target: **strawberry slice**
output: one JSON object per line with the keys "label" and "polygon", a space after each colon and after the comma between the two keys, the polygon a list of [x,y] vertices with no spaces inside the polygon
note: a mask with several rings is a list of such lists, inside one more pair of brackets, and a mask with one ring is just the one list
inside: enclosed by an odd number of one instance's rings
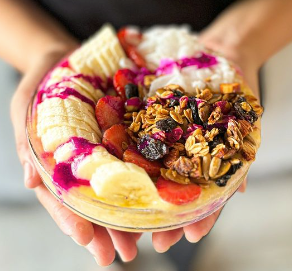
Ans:
{"label": "strawberry slice", "polygon": [[128,135],[123,124],[115,124],[104,132],[102,143],[110,153],[114,155],[118,158],[122,160],[124,151],[123,147],[125,148],[124,144],[125,145],[129,145],[130,144],[130,140]]}
{"label": "strawberry slice", "polygon": [[156,184],[156,187],[161,198],[166,201],[173,204],[177,205],[181,205],[186,204],[193,201],[199,197],[201,192],[201,187],[195,184],[179,184],[172,181],[167,180],[162,177],[159,177]]}
{"label": "strawberry slice", "polygon": [[156,177],[160,176],[160,168],[164,167],[163,166],[163,164],[161,162],[157,161],[149,161],[142,155],[135,150],[131,148],[129,148],[124,152],[123,157],[123,161],[133,163],[145,169],[145,170],[151,178],[152,177]]}
{"label": "strawberry slice", "polygon": [[124,103],[121,97],[109,96],[108,95],[98,100],[95,110],[96,118],[99,125],[102,130],[103,131],[104,131],[109,128],[115,124],[121,123],[123,121],[124,109]]}
{"label": "strawberry slice", "polygon": [[138,53],[137,47],[141,41],[142,39],[142,33],[136,30],[137,29],[126,28],[122,28],[118,33],[117,35],[120,42],[128,57],[133,60],[134,63],[139,67],[146,67],[146,62],[139,52]]}
{"label": "strawberry slice", "polygon": [[114,87],[118,95],[124,100],[126,100],[125,90],[125,86],[130,83],[134,83],[134,81],[135,73],[128,69],[119,69],[115,74],[113,80]]}

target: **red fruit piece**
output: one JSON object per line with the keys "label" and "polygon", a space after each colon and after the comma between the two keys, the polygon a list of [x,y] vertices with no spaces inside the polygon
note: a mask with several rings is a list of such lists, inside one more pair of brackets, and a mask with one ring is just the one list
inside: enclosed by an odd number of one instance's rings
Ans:
{"label": "red fruit piece", "polygon": [[201,192],[201,187],[195,184],[179,184],[172,181],[167,180],[162,177],[159,177],[156,184],[156,187],[161,198],[166,201],[173,204],[177,205],[181,205],[186,204],[193,201],[199,197]]}
{"label": "red fruit piece", "polygon": [[144,59],[140,54],[138,51],[136,46],[141,42],[142,38],[142,34],[138,31],[134,29],[128,28],[123,28],[117,33],[120,42],[128,57],[133,60],[135,64],[139,67],[145,67],[146,63]]}
{"label": "red fruit piece", "polygon": [[98,100],[95,110],[96,118],[99,125],[102,130],[103,131],[104,131],[114,125],[122,122],[124,113],[124,104],[123,100],[119,97],[111,96],[106,96]]}
{"label": "red fruit piece", "polygon": [[118,95],[124,100],[126,100],[125,91],[125,86],[130,83],[134,83],[134,79],[135,75],[134,72],[128,69],[119,69],[115,74],[113,80],[114,87]]}
{"label": "red fruit piece", "polygon": [[164,167],[163,166],[163,164],[161,162],[157,161],[149,161],[142,155],[133,149],[131,148],[129,148],[124,152],[123,157],[123,161],[133,163],[145,169],[145,170],[151,178],[152,177],[156,177],[160,176],[160,168]]}
{"label": "red fruit piece", "polygon": [[129,137],[127,133],[123,124],[115,124],[110,128],[106,130],[103,136],[102,143],[110,153],[114,155],[118,158],[122,160],[125,146],[123,145],[129,145],[130,143]]}

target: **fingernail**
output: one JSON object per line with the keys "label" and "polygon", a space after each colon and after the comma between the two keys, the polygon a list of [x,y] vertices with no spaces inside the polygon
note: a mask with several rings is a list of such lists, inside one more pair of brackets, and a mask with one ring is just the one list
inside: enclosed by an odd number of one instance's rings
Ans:
{"label": "fingernail", "polygon": [[24,180],[26,184],[27,184],[32,177],[33,173],[33,169],[30,163],[29,162],[25,162],[24,165]]}
{"label": "fingernail", "polygon": [[71,236],[72,239],[77,245],[82,246],[78,241]]}
{"label": "fingernail", "polygon": [[170,247],[168,247],[165,249],[155,248],[156,252],[160,253],[164,253],[170,249]]}
{"label": "fingernail", "polygon": [[95,256],[94,258],[98,266],[99,265],[100,267],[100,264]]}

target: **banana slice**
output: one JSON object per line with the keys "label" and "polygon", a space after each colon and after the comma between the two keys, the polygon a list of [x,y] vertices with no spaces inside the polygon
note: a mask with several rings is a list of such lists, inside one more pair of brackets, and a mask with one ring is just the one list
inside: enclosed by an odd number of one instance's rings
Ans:
{"label": "banana slice", "polygon": [[119,68],[119,60],[125,57],[125,54],[120,44],[113,27],[109,25],[105,25],[100,30],[69,57],[69,61],[74,70],[80,73],[88,75],[95,75],[101,77],[104,81],[108,77],[112,77]]}
{"label": "banana slice", "polygon": [[141,207],[149,205],[149,203],[154,203],[160,200],[157,190],[152,181],[143,168],[131,163],[124,163],[120,161],[117,162],[107,163],[96,168],[96,170],[91,179],[90,183],[97,196],[105,199],[109,203],[120,206]]}
{"label": "banana slice", "polygon": [[96,143],[100,143],[101,139],[95,132],[90,132],[77,128],[65,126],[59,126],[52,128],[47,130],[47,131],[43,136],[42,134],[41,140],[43,147],[44,151],[49,152],[53,152],[62,144],[66,143],[70,138],[75,137],[81,137],[88,140],[89,142]]}
{"label": "banana slice", "polygon": [[51,73],[48,80],[45,85],[44,87],[46,88],[57,83],[62,81],[64,77],[68,77],[73,76],[76,74],[74,71],[69,68],[65,67],[56,67]]}
{"label": "banana slice", "polygon": [[74,154],[75,149],[76,149],[73,143],[72,142],[68,142],[58,147],[54,153],[54,159],[55,159],[57,164],[63,162],[68,161]]}
{"label": "banana slice", "polygon": [[93,133],[93,132],[97,134],[99,133],[99,128],[96,126],[93,128],[85,122],[83,120],[79,120],[73,117],[63,116],[50,116],[48,117],[39,119],[39,121],[37,124],[37,135],[40,137],[44,135],[49,129],[59,126],[66,126],[75,128],[79,128],[86,131]]}
{"label": "banana slice", "polygon": [[77,178],[89,180],[93,177],[92,176],[96,170],[96,168],[102,165],[113,162],[120,161],[119,159],[109,153],[108,152],[103,146],[98,146],[93,149],[92,154],[84,156],[85,155],[81,155],[75,158],[71,165],[73,174]]}

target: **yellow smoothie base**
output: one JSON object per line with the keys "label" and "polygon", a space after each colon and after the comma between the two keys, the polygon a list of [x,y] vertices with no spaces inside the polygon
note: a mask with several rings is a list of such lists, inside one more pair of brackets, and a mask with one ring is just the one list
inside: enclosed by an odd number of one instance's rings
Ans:
{"label": "yellow smoothie base", "polygon": [[[67,191],[57,191],[52,181],[52,175],[55,165],[54,158],[45,156],[40,139],[37,137],[36,124],[36,117],[35,102],[33,98],[28,110],[27,123],[27,135],[32,154],[38,171],[44,183],[52,194],[66,206],[80,216],[94,223],[111,228],[120,230],[133,232],[152,231],[158,231],[174,229],[200,220],[211,214],[224,205],[227,201],[237,190],[246,177],[248,170],[252,162],[243,161],[243,165],[228,181],[226,187],[220,187],[213,183],[207,188],[202,188],[202,192],[199,198],[188,204],[182,205],[173,205],[162,200],[144,208],[136,208],[124,206],[116,206],[106,203],[106,199],[98,198],[90,186],[84,186],[74,187]],[[254,131],[250,134],[257,144],[257,149],[260,144],[260,118],[255,124]],[[245,94],[253,94],[247,86],[241,85]]]}

